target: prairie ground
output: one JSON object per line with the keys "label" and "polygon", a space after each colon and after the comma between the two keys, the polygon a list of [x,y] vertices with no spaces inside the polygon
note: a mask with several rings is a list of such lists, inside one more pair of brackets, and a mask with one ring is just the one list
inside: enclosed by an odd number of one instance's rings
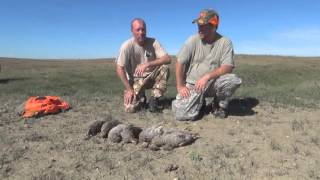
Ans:
{"label": "prairie ground", "polygon": [[[150,113],[146,109],[134,114],[125,114],[122,105],[122,84],[115,74],[113,62],[107,59],[91,60],[54,60],[0,59],[1,68],[0,81],[0,179],[141,179],[296,179],[320,179],[320,112],[319,108],[320,92],[320,58],[308,58],[269,56],[256,56],[236,55],[237,67],[235,71],[243,80],[243,84],[236,93],[230,105],[230,115],[225,119],[216,119],[209,113],[203,113],[200,120],[189,122],[180,122],[175,120],[169,105],[176,94],[173,65],[167,95],[161,100],[166,107],[162,113]],[[142,128],[157,124],[170,128],[188,131],[200,137],[192,144],[169,151],[154,151],[144,148],[139,144],[113,144],[98,136],[84,141],[84,137],[90,123],[109,116],[122,122],[134,124]],[[71,104],[72,109],[66,112],[37,118],[23,119],[15,113],[15,109],[30,96],[43,96],[46,95],[56,95]]]}

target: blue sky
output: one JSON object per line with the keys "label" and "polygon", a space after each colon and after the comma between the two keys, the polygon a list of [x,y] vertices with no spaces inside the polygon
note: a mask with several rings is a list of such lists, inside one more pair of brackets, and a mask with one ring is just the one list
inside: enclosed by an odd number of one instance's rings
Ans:
{"label": "blue sky", "polygon": [[190,22],[198,16],[201,9],[208,8],[214,8],[220,15],[220,24],[218,32],[228,37],[232,40],[236,54],[256,54],[279,55],[308,56],[320,56],[320,0],[270,0],[266,1],[248,0],[233,1],[229,0],[148,0],[66,0],[0,0],[0,57],[52,58],[98,58],[115,57],[122,42],[131,37],[130,22],[133,18],[138,17],[145,19],[147,26],[148,36],[157,38],[169,54],[175,55],[189,36],[197,32],[197,26]]}

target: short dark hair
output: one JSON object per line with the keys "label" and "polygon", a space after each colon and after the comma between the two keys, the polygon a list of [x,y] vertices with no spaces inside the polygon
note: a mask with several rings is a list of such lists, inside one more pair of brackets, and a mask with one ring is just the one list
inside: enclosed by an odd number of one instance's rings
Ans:
{"label": "short dark hair", "polygon": [[133,27],[133,23],[136,21],[142,22],[145,27],[146,27],[146,25],[145,21],[141,18],[134,18],[131,22],[131,31]]}

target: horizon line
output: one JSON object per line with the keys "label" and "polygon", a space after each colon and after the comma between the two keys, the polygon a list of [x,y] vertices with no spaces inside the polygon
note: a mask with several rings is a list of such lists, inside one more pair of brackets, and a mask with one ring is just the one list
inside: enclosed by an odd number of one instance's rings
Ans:
{"label": "horizon line", "polygon": [[[20,57],[0,56],[0,60],[7,59],[12,59],[34,60],[95,60],[110,59],[114,59],[117,57],[96,57],[88,58],[90,57],[72,58],[48,58],[44,57],[42,58],[24,57]],[[320,56],[310,56],[292,55],[286,55],[268,54],[248,54],[241,53],[237,54],[233,54],[236,56],[262,56],[279,57],[288,57],[305,58],[320,58]],[[175,57],[176,57],[176,55],[170,55],[168,56]]]}

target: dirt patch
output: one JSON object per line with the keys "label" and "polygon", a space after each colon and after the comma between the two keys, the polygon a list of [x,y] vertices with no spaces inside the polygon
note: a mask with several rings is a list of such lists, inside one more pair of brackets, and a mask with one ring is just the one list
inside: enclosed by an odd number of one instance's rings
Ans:
{"label": "dirt patch", "polygon": [[[114,99],[113,104],[103,103],[98,105],[95,101],[89,102],[80,107],[75,107],[67,112],[32,120],[26,125],[22,119],[13,113],[14,108],[1,105],[0,136],[1,143],[0,164],[1,179],[175,179],[206,179],[210,177],[218,179],[270,179],[274,178],[295,179],[315,179],[320,178],[320,137],[319,110],[312,110],[292,108],[278,108],[261,103],[241,111],[235,111],[226,120],[216,119],[210,114],[204,114],[201,120],[190,122],[179,122],[174,120],[170,109],[166,109],[160,114],[154,114],[144,111],[134,114],[128,115],[120,108],[113,108],[115,103],[121,105],[121,99]],[[98,136],[94,136],[89,140],[84,140],[88,125],[99,118],[107,117],[111,113],[113,119],[135,124],[141,127],[146,127],[156,124],[191,132],[199,135],[199,139],[189,146],[181,147],[168,151],[163,150],[153,151],[134,144],[113,144]],[[244,102],[234,102],[236,106],[240,104]]]}

